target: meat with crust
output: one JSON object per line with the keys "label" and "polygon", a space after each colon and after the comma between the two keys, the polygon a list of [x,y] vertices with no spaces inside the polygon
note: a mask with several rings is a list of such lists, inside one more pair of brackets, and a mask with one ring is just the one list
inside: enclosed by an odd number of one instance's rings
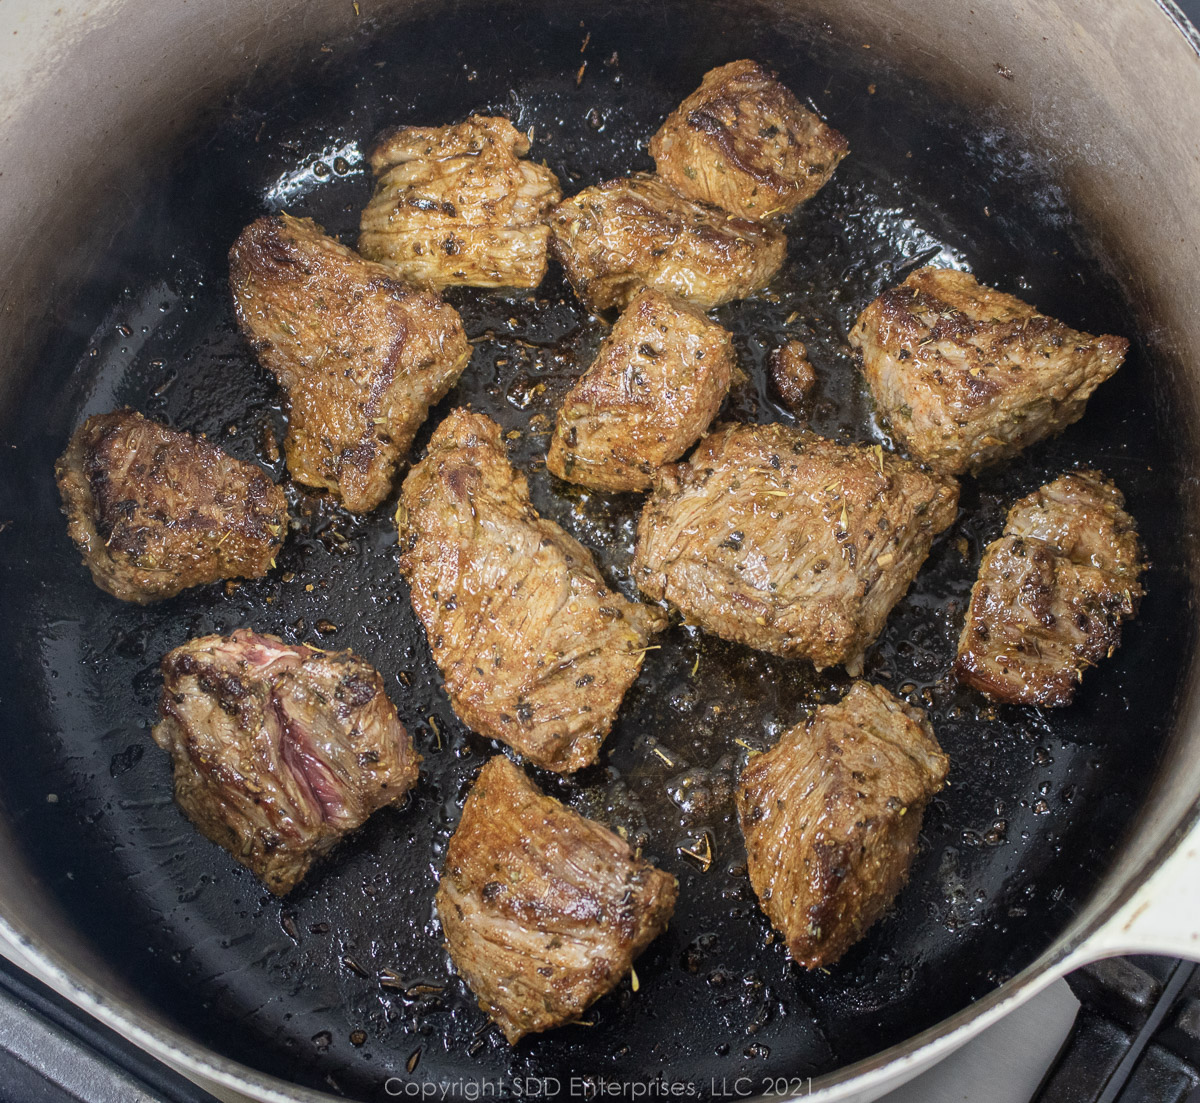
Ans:
{"label": "meat with crust", "polygon": [[700,86],[667,119],[648,145],[659,175],[681,196],[717,206],[743,218],[762,219],[786,215],[818,192],[850,149],[845,138],[799,102],[793,93],[753,60],[737,60],[707,72]]}
{"label": "meat with crust", "polygon": [[437,427],[424,459],[405,478],[397,517],[401,555],[400,566],[456,713],[472,730],[507,743],[534,764],[560,773],[577,770],[594,762],[626,691],[636,678],[652,635],[666,624],[661,612],[609,590],[586,548],[553,522],[541,518],[531,503],[525,477],[511,467],[495,421],[459,408]]}
{"label": "meat with crust", "polygon": [[359,248],[363,255],[390,265],[409,282],[436,289],[451,285],[535,288],[541,283],[546,270],[548,238],[547,214],[562,199],[558,180],[546,166],[524,159],[530,148],[529,138],[503,117],[474,116],[459,125],[438,127],[401,127],[382,137],[369,159],[377,180],[374,193],[362,215]]}
{"label": "meat with crust", "polygon": [[773,351],[770,357],[771,376],[777,390],[786,405],[795,412],[802,410],[807,404],[816,383],[816,375],[807,355],[807,348],[801,341],[793,339]]}
{"label": "meat with crust", "polygon": [[547,457],[547,468],[559,478],[603,490],[644,490],[650,486],[653,473],[660,465],[678,459],[702,434],[719,411],[737,366],[730,333],[695,309],[651,289],[640,293],[620,316],[591,366],[569,391],[560,410]]}
{"label": "meat with crust", "polygon": [[1125,338],[1084,334],[1038,312],[1016,297],[985,287],[965,272],[925,267],[872,302],[860,316],[850,335],[850,344],[862,351],[863,370],[876,405],[899,442],[916,458],[950,475],[979,469],[1012,456],[1030,444],[1056,433],[1080,418],[1091,393],[1120,367],[1129,346]]}
{"label": "meat with crust", "polygon": [[514,1045],[525,1035],[576,1021],[590,1004],[611,990],[630,971],[633,960],[666,928],[677,898],[676,879],[633,854],[629,846],[613,832],[542,794],[518,767],[501,755],[487,761],[473,788],[449,846],[435,902],[451,959],[478,999],[479,1005]]}
{"label": "meat with crust", "polygon": [[637,174],[591,187],[562,202],[551,216],[553,254],[561,262],[578,298],[595,311],[626,306],[641,289],[649,287],[707,309],[746,296],[764,287],[784,263],[787,240],[779,229],[728,214],[681,197],[655,175]]}
{"label": "meat with crust", "polygon": [[286,535],[288,516],[284,494],[259,467],[233,458],[206,439],[158,424],[129,409],[91,417],[76,431],[55,469],[70,534],[98,586],[113,596],[141,604],[174,596],[187,588],[223,579],[261,577],[270,569]]}
{"label": "meat with crust", "polygon": [[285,895],[304,878],[312,863],[332,849],[342,836],[362,825],[377,809],[401,801],[417,780],[419,759],[376,670],[349,651],[325,652],[240,628],[229,637],[210,636],[192,640],[167,654],[162,663],[161,719],[151,734],[175,764],[175,799],[197,828],[249,869],[276,895]]}
{"label": "meat with crust", "polygon": [[640,519],[633,577],[642,592],[677,606],[688,620],[721,637],[784,656],[810,658],[818,669],[842,663],[856,671],[865,648],[878,636],[892,607],[904,594],[927,555],[934,537],[955,519],[958,488],[954,479],[930,473],[879,448],[840,444],[796,428],[777,424],[721,426],[702,440],[688,462],[661,468]]}
{"label": "meat with crust", "polygon": [[400,283],[386,267],[367,261],[322,232],[314,222],[285,215],[260,218],[243,232],[230,251],[231,285],[238,319],[264,366],[274,374],[287,393],[289,421],[285,447],[289,471],[298,482],[335,493],[349,511],[364,512],[376,507],[390,492],[394,475],[430,409],[458,381],[471,353],[458,313],[434,295]]}
{"label": "meat with crust", "polygon": [[958,677],[996,701],[1047,706],[1065,706],[1072,701],[1085,669],[1112,654],[1120,643],[1122,624],[1134,616],[1144,591],[1138,578],[1147,566],[1133,518],[1125,511],[1123,494],[1098,471],[1077,471],[1063,476],[1016,503],[1010,510],[1002,536],[985,550],[960,639],[955,669]]}
{"label": "meat with crust", "polygon": [[774,748],[750,759],[740,778],[735,800],[747,850],[749,876],[764,912],[785,938],[791,958],[809,969],[832,965],[884,913],[906,880],[917,846],[924,808],[944,784],[950,766],[923,711],[905,704],[881,687],[857,681],[840,704],[820,706],[810,720],[789,730]]}

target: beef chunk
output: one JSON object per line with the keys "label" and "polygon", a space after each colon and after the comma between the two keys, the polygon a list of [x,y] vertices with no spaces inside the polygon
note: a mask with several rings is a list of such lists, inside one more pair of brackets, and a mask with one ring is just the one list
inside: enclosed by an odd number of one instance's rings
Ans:
{"label": "beef chunk", "polygon": [[927,555],[933,538],[955,518],[958,490],[953,478],[933,475],[878,448],[839,444],[805,431],[777,424],[722,426],[702,440],[688,462],[661,468],[641,517],[633,571],[637,586],[650,597],[670,601],[687,619],[720,636],[781,655],[810,658],[819,669],[843,663],[856,670],[864,650],[878,635],[892,606],[903,595]]}
{"label": "beef chunk", "polygon": [[707,72],[698,88],[670,115],[648,145],[659,175],[678,193],[690,199],[718,206],[740,217],[756,219],[785,215],[814,195],[826,183],[850,148],[845,138],[800,104],[793,93],[752,60],[738,60]]}
{"label": "beef chunk", "polygon": [[528,1033],[543,1031],[578,1019],[589,1005],[616,986],[645,947],[665,929],[676,904],[676,879],[637,857],[620,837],[539,792],[520,769],[500,755],[486,763],[465,805],[460,823],[448,846],[436,904],[453,965],[467,981],[485,1011],[513,1045]]}
{"label": "beef chunk", "polygon": [[401,567],[456,714],[475,731],[507,743],[536,765],[564,773],[594,762],[625,692],[638,675],[651,635],[666,624],[660,612],[609,590],[587,550],[555,523],[541,518],[531,503],[526,480],[509,463],[497,424],[488,418],[458,408],[435,431],[426,456],[405,478],[398,515]]}
{"label": "beef chunk", "polygon": [[1016,503],[1010,510],[1002,536],[985,550],[961,635],[955,669],[958,677],[997,701],[1048,706],[1071,703],[1084,670],[1112,653],[1120,643],[1122,622],[1134,616],[1143,593],[1139,578],[1146,565],[1133,518],[1125,511],[1122,493],[1098,471],[1079,471],[1063,476]]}
{"label": "beef chunk", "polygon": [[156,743],[171,754],[175,771],[175,799],[204,836],[225,848],[277,895],[285,895],[302,880],[313,863],[381,807],[401,801],[417,779],[419,758],[385,691],[381,675],[351,652],[323,652],[243,629],[229,637],[211,636],[192,640],[167,654],[162,663],[161,720],[152,732]]}
{"label": "beef chunk", "polygon": [[774,748],[749,760],[735,794],[739,818],[745,838],[750,878],[766,916],[784,936],[792,958],[810,970],[834,963],[884,913],[907,878],[927,801],[943,787],[949,765],[922,710],[908,706],[878,686],[857,681],[840,704],[818,708],[810,720],[789,730]]}
{"label": "beef chunk", "polygon": [[141,604],[173,596],[190,587],[228,578],[263,576],[272,565],[287,532],[287,505],[282,491],[256,466],[232,458],[206,439],[169,428],[127,410],[91,417],[76,431],[55,469],[70,534],[98,586],[115,597]]}
{"label": "beef chunk", "polygon": [[816,375],[808,359],[806,346],[798,340],[791,340],[772,352],[770,359],[771,376],[776,388],[786,405],[794,411],[799,411],[806,405],[816,383]]}
{"label": "beef chunk", "polygon": [[736,364],[731,335],[696,310],[653,290],[640,293],[617,321],[590,368],[565,396],[547,458],[548,469],[560,478],[604,490],[642,490],[648,488],[655,468],[679,458],[701,435],[718,412],[728,390]]}
{"label": "beef chunk", "polygon": [[578,297],[594,311],[624,306],[646,286],[707,309],[744,296],[764,287],[785,261],[786,239],[780,230],[746,219],[738,218],[681,197],[656,176],[639,174],[594,186],[561,203],[551,217],[554,255],[562,264]]}
{"label": "beef chunk", "polygon": [[299,483],[332,491],[349,511],[372,510],[389,494],[397,465],[405,456],[428,411],[457,382],[471,351],[457,313],[434,294],[402,285],[383,266],[366,261],[322,232],[311,220],[281,216],[260,218],[243,232],[230,252],[232,290],[238,318],[264,365],[275,375],[287,393],[289,423],[285,446],[289,471]]}
{"label": "beef chunk", "polygon": [[484,287],[537,287],[545,274],[549,233],[545,218],[562,196],[555,174],[542,165],[523,159],[531,144],[506,118],[473,116],[460,125],[431,128],[402,127],[385,136],[370,155],[371,166],[377,178],[374,195],[362,214],[359,247],[363,255],[390,265],[407,280],[430,289],[461,284]]}
{"label": "beef chunk", "polygon": [[1079,419],[1093,390],[1120,367],[1129,345],[1125,338],[1079,333],[1010,295],[982,286],[968,273],[927,267],[919,270],[872,302],[857,320],[849,342],[862,351],[864,373],[875,402],[897,439],[916,458],[950,474],[974,471],[1011,456]]}

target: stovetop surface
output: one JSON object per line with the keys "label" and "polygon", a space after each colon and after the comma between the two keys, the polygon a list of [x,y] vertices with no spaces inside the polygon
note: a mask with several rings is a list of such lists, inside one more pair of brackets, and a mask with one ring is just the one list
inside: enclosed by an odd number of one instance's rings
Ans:
{"label": "stovetop surface", "polygon": [[207,1093],[85,1014],[4,959],[0,958],[0,1103],[218,1103]]}

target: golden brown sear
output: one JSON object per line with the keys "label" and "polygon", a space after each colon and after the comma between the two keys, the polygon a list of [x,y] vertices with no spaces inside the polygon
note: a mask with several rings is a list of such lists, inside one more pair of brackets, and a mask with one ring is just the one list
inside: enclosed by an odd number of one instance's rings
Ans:
{"label": "golden brown sear", "polygon": [[553,254],[562,264],[578,298],[595,311],[626,306],[642,288],[651,288],[706,309],[746,296],[764,287],[784,263],[787,240],[779,229],[730,215],[680,196],[655,175],[637,174],[591,187],[562,202],[551,216]]}
{"label": "golden brown sear", "polygon": [[916,849],[924,810],[930,798],[943,787],[950,766],[923,711],[905,704],[881,687],[857,681],[839,704],[820,706],[810,720],[787,731],[774,748],[749,760],[740,779],[735,799],[747,850],[749,876],[764,912],[785,938],[791,958],[810,969],[832,965],[883,914],[905,882]]}
{"label": "golden brown sear", "polygon": [[376,670],[349,651],[327,652],[286,642],[242,628],[229,637],[213,636],[194,639],[165,655],[159,720],[153,739],[173,757],[176,801],[199,830],[253,872],[275,894],[284,895],[302,880],[313,863],[381,807],[401,801],[417,779],[419,759]]}
{"label": "golden brown sear", "polygon": [[549,233],[546,216],[562,197],[558,181],[547,167],[524,159],[530,148],[529,138],[503,117],[474,116],[457,126],[399,128],[384,136],[369,157],[376,179],[375,192],[362,215],[358,247],[365,257],[388,264],[407,281],[436,290],[450,285],[537,288],[545,274]]}
{"label": "golden brown sear", "polygon": [[618,835],[542,794],[518,767],[501,755],[487,761],[471,792],[449,846],[435,902],[450,957],[478,999],[479,1005],[514,1045],[525,1035],[576,1021],[590,1004],[611,990],[630,970],[634,959],[665,929],[676,904],[677,880],[637,856]]}
{"label": "golden brown sear", "polygon": [[785,215],[817,193],[849,151],[847,140],[804,106],[776,77],[751,60],[738,60],[707,72],[698,88],[667,119],[648,145],[659,175],[682,196],[719,207],[741,217],[760,220]]}
{"label": "golden brown sear", "polygon": [[932,474],[879,448],[840,444],[794,427],[775,425],[724,425],[703,438],[687,462],[660,468],[640,520],[632,576],[644,594],[677,606],[686,619],[721,637],[784,656],[809,658],[819,669],[844,663],[856,673],[864,650],[878,636],[892,607],[904,594],[928,554],[933,538],[955,519],[958,488],[954,479]]}
{"label": "golden brown sear", "polygon": [[800,341],[792,339],[773,351],[770,357],[770,368],[772,380],[778,393],[788,407],[795,412],[801,411],[807,405],[816,384],[816,374],[808,358],[806,346]]}
{"label": "golden brown sear", "polygon": [[736,362],[730,333],[693,308],[653,290],[640,292],[617,321],[590,368],[569,391],[560,410],[547,458],[547,469],[560,478],[603,490],[645,490],[657,468],[680,457],[703,433],[717,413],[729,388]]}
{"label": "golden brown sear", "polygon": [[1147,564],[1133,518],[1125,511],[1123,494],[1099,472],[1082,470],[1062,476],[1017,502],[1010,511],[1002,535],[985,550],[960,639],[955,669],[957,676],[995,701],[1046,706],[1067,706],[1073,699],[1084,672],[1119,647],[1123,623],[1134,616],[1144,591],[1139,579]]}
{"label": "golden brown sear", "polygon": [[300,483],[334,492],[349,511],[364,512],[376,507],[390,492],[395,471],[432,406],[454,385],[469,360],[470,349],[458,314],[435,295],[400,283],[386,267],[366,260],[322,232],[314,222],[285,215],[259,218],[240,235],[230,252],[231,284],[238,319],[264,366],[274,374],[287,394],[289,422],[285,446],[289,472]]}
{"label": "golden brown sear", "polygon": [[594,762],[626,691],[636,678],[652,635],[666,625],[661,613],[609,589],[586,548],[532,506],[525,477],[510,465],[497,424],[487,417],[458,408],[435,431],[425,458],[405,477],[397,519],[401,552],[400,566],[456,714],[477,733],[506,742],[536,766],[568,773]]}
{"label": "golden brown sear", "polygon": [[981,285],[969,273],[926,266],[872,302],[861,315],[850,335],[850,344],[862,351],[863,369],[874,400],[898,440],[916,458],[950,475],[979,469],[1012,456],[1026,446],[1056,433],[1081,417],[1090,394],[1119,368],[1129,347],[1125,338],[1084,334],[1038,312],[1018,298]]}
{"label": "golden brown sear", "polygon": [[142,604],[174,596],[187,588],[223,579],[260,577],[268,571],[286,536],[288,519],[285,495],[258,466],[234,459],[202,437],[169,428],[128,410],[91,417],[77,430],[55,468],[71,538],[79,548],[97,586],[116,597]]}

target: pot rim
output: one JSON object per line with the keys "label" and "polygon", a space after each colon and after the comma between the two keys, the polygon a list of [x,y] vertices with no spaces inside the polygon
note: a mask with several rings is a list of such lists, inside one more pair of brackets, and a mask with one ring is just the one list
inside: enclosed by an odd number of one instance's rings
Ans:
{"label": "pot rim", "polygon": [[[852,1083],[858,1088],[893,1086],[900,1062],[910,1065],[912,1074],[936,1062],[1078,964],[1104,953],[1088,955],[1088,943],[1113,919],[1180,848],[1191,830],[1200,832],[1200,796],[1179,819],[1151,857],[1105,904],[1079,919],[1023,970],[971,1004],[905,1041],[813,1080],[803,1098],[833,1098],[833,1090]],[[0,915],[0,952],[98,1020],[181,1072],[251,1096],[265,1103],[320,1103],[335,1097],[290,1083],[223,1056],[112,996],[32,938],[15,929],[6,916]],[[745,1096],[747,1103],[762,1096]]]}

